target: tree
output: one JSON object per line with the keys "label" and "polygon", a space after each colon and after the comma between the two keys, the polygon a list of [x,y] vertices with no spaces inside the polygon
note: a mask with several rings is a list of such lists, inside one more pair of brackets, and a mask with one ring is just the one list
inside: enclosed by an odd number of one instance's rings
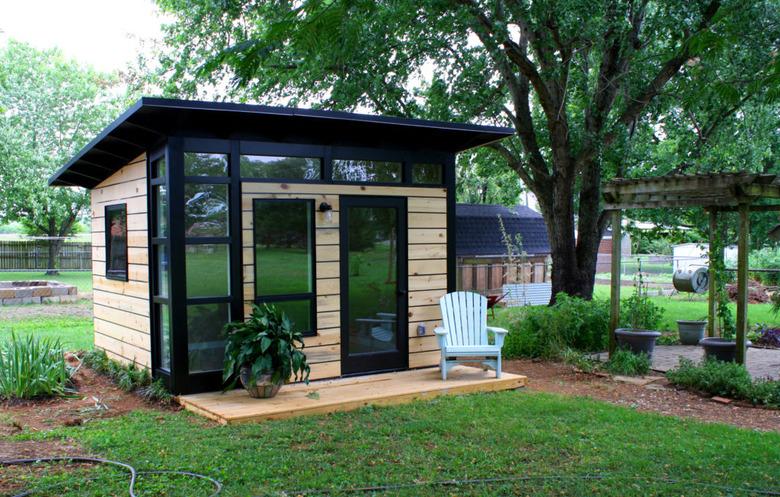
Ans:
{"label": "tree", "polygon": [[[538,199],[552,245],[552,290],[590,298],[593,289],[597,248],[607,220],[601,207],[600,184],[612,176],[629,174],[625,163],[635,139],[648,137],[637,129],[657,126],[660,120],[696,103],[714,120],[700,127],[703,149],[712,134],[730,125],[729,119],[748,102],[775,97],[777,84],[778,6],[774,0],[612,0],[532,2],[528,0],[403,0],[377,2],[372,0],[234,1],[217,3],[204,0],[157,0],[164,11],[176,19],[167,29],[168,55],[162,59],[170,93],[195,94],[230,83],[229,96],[264,101],[280,100],[292,104],[318,102],[320,107],[340,109],[368,108],[382,114],[507,124],[517,129],[516,137],[491,146]],[[676,158],[676,162],[698,162],[697,157]],[[680,139],[697,141],[695,131]]]}
{"label": "tree", "polygon": [[72,234],[77,222],[89,205],[89,192],[80,188],[52,188],[47,185],[48,178],[106,125],[117,114],[120,107],[119,98],[115,97],[117,78],[96,72],[65,59],[59,50],[38,50],[26,44],[10,41],[6,47],[0,50],[0,134],[3,144],[0,150],[0,183],[2,187],[0,198],[0,220],[5,222],[20,221],[29,235],[54,237],[49,246],[48,269],[56,274],[56,263],[63,237]]}

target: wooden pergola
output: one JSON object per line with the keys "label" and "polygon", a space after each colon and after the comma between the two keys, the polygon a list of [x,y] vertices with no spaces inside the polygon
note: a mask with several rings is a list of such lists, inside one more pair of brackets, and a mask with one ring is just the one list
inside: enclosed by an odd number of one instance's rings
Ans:
{"label": "wooden pergola", "polygon": [[[678,175],[632,179],[618,178],[608,183],[603,190],[605,209],[612,212],[611,309],[609,353],[615,351],[616,341],[614,330],[619,327],[620,307],[621,246],[619,242],[622,236],[622,211],[630,209],[680,208],[700,207],[709,213],[710,260],[722,259],[723,253],[715,253],[715,241],[719,212],[739,212],[739,228],[737,274],[737,310],[736,327],[737,361],[744,364],[746,355],[748,273],[749,213],[757,211],[780,211],[780,204],[757,204],[758,199],[780,199],[780,176],[767,174],[730,173],[718,174]],[[710,276],[708,291],[708,336],[716,336],[716,296],[715,279]]]}

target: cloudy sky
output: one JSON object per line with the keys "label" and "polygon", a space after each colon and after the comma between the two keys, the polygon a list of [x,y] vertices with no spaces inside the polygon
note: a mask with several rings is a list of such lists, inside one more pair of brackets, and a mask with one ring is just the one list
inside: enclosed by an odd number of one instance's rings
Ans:
{"label": "cloudy sky", "polygon": [[152,0],[0,0],[0,46],[5,44],[9,38],[27,42],[40,49],[58,47],[69,57],[103,71],[122,69],[130,62],[134,61],[142,45],[140,41],[160,36],[160,25],[162,21]]}

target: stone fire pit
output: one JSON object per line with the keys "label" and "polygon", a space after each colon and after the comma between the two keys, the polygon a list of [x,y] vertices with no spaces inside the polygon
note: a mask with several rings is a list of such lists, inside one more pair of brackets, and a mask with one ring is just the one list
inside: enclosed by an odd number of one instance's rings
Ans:
{"label": "stone fire pit", "polygon": [[76,286],[68,285],[55,281],[12,281],[10,282],[0,282],[0,305],[36,304],[43,303],[69,303],[78,301],[78,290]]}

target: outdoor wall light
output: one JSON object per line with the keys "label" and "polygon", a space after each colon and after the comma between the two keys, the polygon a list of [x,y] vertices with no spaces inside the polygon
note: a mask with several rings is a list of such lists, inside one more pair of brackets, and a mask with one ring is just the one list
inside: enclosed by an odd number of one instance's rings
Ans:
{"label": "outdoor wall light", "polygon": [[324,213],[326,222],[330,223],[332,220],[332,213],[333,209],[331,205],[329,203],[325,202],[321,202],[318,208],[319,212]]}

